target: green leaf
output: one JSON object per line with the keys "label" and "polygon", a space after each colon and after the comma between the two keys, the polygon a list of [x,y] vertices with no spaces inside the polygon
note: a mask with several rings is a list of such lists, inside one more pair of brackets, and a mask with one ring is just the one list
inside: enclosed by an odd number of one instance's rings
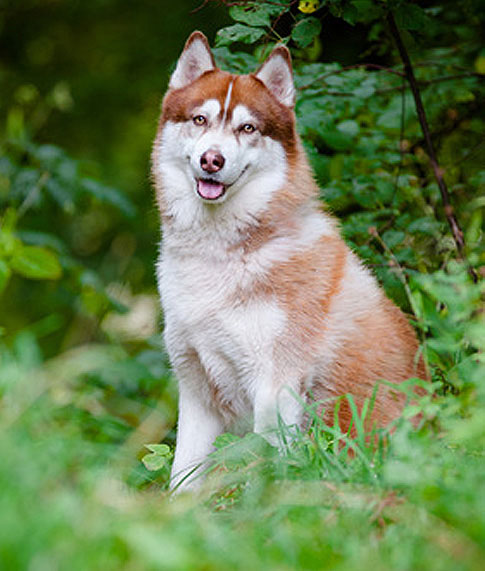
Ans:
{"label": "green leaf", "polygon": [[412,234],[417,233],[425,234],[431,236],[436,236],[440,231],[440,223],[436,219],[429,217],[422,217],[415,220],[409,224],[408,228],[408,232]]}
{"label": "green leaf", "polygon": [[356,136],[359,132],[360,128],[358,123],[354,120],[349,119],[341,122],[336,125],[336,128],[341,132],[351,137]]}
{"label": "green leaf", "polygon": [[381,236],[386,245],[391,249],[400,244],[406,239],[406,235],[403,231],[388,230]]}
{"label": "green leaf", "polygon": [[8,282],[11,275],[11,270],[5,260],[0,260],[0,294],[4,290]]}
{"label": "green leaf", "polygon": [[44,188],[49,194],[65,211],[70,213],[74,212],[74,203],[72,199],[72,195],[66,185],[61,184],[57,179],[50,177],[46,182]]}
{"label": "green leaf", "polygon": [[67,255],[68,251],[67,246],[59,236],[46,232],[31,230],[18,230],[15,235],[25,244],[29,245],[46,247],[51,250],[59,254]]}
{"label": "green leaf", "polygon": [[482,50],[475,60],[474,64],[475,70],[478,74],[485,75],[485,50]]}
{"label": "green leaf", "polygon": [[214,444],[217,449],[212,456],[217,462],[222,464],[229,470],[234,470],[246,466],[259,458],[266,456],[272,452],[272,447],[261,435],[254,433],[249,433],[241,438],[231,434],[223,434],[217,438]]}
{"label": "green leaf", "polygon": [[33,156],[37,158],[41,163],[44,168],[50,171],[56,169],[62,161],[66,159],[66,154],[64,150],[54,145],[49,144],[45,144],[37,147],[33,147]]}
{"label": "green leaf", "polygon": [[285,8],[285,6],[269,5],[263,5],[257,2],[241,6],[234,6],[230,8],[229,13],[232,18],[236,21],[241,22],[250,26],[254,26],[269,27],[271,24],[271,17],[280,14]]}
{"label": "green leaf", "polygon": [[11,191],[14,198],[23,198],[29,195],[29,199],[34,206],[38,206],[41,201],[41,196],[40,192],[34,192],[38,187],[39,181],[42,175],[42,171],[39,169],[29,167],[25,167],[18,171],[17,175],[13,178],[12,182]]}
{"label": "green leaf", "polygon": [[240,437],[230,433],[225,433],[216,437],[214,444],[215,448],[220,449],[232,444],[241,440],[241,438]]}
{"label": "green leaf", "polygon": [[156,471],[166,466],[168,460],[172,457],[172,453],[168,445],[162,444],[149,444],[144,446],[152,452],[146,455],[141,459],[145,467],[150,471]]}
{"label": "green leaf", "polygon": [[352,148],[353,144],[352,138],[345,133],[339,130],[330,128],[328,130],[323,128],[320,132],[322,138],[327,145],[333,149],[337,151],[343,151]]}
{"label": "green leaf", "polygon": [[0,230],[0,255],[7,258],[11,256],[15,250],[19,247],[20,241],[11,231],[5,230],[2,227]]}
{"label": "green leaf", "polygon": [[27,278],[34,279],[59,279],[62,274],[62,269],[57,257],[52,251],[42,247],[34,246],[26,246],[19,244],[16,248],[10,261],[11,268],[17,273]]}
{"label": "green leaf", "polygon": [[382,12],[381,6],[373,0],[352,0],[350,4],[353,7],[346,10],[344,10],[343,18],[352,24],[357,23],[368,23],[374,20],[380,16]]}
{"label": "green leaf", "polygon": [[248,54],[241,52],[232,53],[229,48],[224,46],[225,47],[214,48],[212,51],[218,66],[225,70],[232,72],[232,73],[247,74],[254,70],[258,65],[258,61],[252,54]]}
{"label": "green leaf", "polygon": [[3,232],[12,232],[16,226],[17,220],[17,213],[15,209],[10,207],[5,212],[0,220],[0,226]]}
{"label": "green leaf", "polygon": [[353,94],[357,97],[362,98],[368,98],[372,96],[376,92],[375,83],[375,78],[371,76],[371,77],[365,79],[358,87],[353,90]]}
{"label": "green leaf", "polygon": [[467,242],[471,244],[479,242],[482,236],[483,220],[483,215],[481,209],[477,209],[472,215],[470,221],[466,230],[466,238]]}
{"label": "green leaf", "polygon": [[218,31],[216,39],[216,45],[219,46],[229,45],[235,42],[240,42],[250,44],[255,42],[259,39],[267,32],[262,28],[255,28],[240,24],[235,24],[235,25],[224,28]]}
{"label": "green leaf", "polygon": [[99,200],[110,204],[116,207],[128,217],[133,217],[136,213],[136,209],[132,202],[117,189],[104,185],[93,179],[89,178],[84,178],[81,182],[83,189],[94,196]]}
{"label": "green leaf", "polygon": [[404,3],[395,9],[394,15],[397,25],[401,28],[406,30],[417,31],[422,29],[429,24],[430,21],[423,8],[415,4]]}
{"label": "green leaf", "polygon": [[310,45],[314,38],[320,33],[321,27],[321,23],[316,17],[309,17],[301,20],[295,25],[292,31],[291,36],[293,40],[299,47],[304,48]]}
{"label": "green leaf", "polygon": [[171,456],[171,451],[169,446],[165,444],[149,444],[145,445],[145,447],[152,452],[159,455],[166,456]]}

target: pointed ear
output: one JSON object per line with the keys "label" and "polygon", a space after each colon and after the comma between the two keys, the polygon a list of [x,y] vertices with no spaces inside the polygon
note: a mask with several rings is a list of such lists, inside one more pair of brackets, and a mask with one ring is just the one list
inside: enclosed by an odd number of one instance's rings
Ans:
{"label": "pointed ear", "polygon": [[195,31],[190,36],[187,41],[173,73],[170,79],[169,88],[178,89],[187,86],[207,71],[217,68],[206,36],[199,31]]}
{"label": "pointed ear", "polygon": [[256,73],[255,77],[262,81],[275,97],[284,105],[291,108],[295,103],[295,89],[293,79],[290,51],[285,46],[278,46],[272,52],[267,59]]}

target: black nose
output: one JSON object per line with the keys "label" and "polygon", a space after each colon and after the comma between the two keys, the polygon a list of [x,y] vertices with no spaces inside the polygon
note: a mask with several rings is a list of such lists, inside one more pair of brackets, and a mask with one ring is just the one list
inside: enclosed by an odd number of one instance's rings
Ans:
{"label": "black nose", "polygon": [[217,151],[210,149],[203,153],[200,159],[200,164],[202,169],[208,173],[214,173],[222,169],[224,165],[225,161],[224,156]]}

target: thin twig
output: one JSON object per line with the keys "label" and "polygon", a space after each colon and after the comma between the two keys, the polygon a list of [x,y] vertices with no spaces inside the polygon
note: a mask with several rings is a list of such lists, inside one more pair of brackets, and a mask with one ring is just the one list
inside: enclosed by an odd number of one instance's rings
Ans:
{"label": "thin twig", "polygon": [[24,215],[36,201],[40,193],[50,176],[50,173],[46,171],[42,173],[35,185],[31,189],[18,209],[17,214],[17,218],[19,219],[24,216]]}
{"label": "thin twig", "polygon": [[193,10],[189,13],[194,14],[198,12],[207,6],[208,3],[212,1],[213,0],[203,0],[202,4],[193,9]]}
{"label": "thin twig", "polygon": [[[438,163],[432,140],[428,123],[419,88],[408,52],[403,42],[392,12],[388,12],[387,19],[391,33],[396,43],[399,53],[404,65],[404,70],[412,92],[419,121],[424,137],[427,151],[434,174],[438,184],[446,218],[450,227],[457,249],[458,255],[461,260],[465,261],[465,244],[463,232],[456,217],[450,198],[449,192],[443,176],[443,170]],[[475,283],[479,279],[473,268],[469,267],[469,272]]]}

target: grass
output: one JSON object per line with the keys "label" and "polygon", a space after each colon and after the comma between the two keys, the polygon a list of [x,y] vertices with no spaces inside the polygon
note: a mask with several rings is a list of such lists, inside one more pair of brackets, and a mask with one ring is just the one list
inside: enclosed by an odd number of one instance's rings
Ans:
{"label": "grass", "polygon": [[[242,438],[227,434],[218,439],[213,468],[199,494],[170,497],[166,491],[167,467],[149,473],[105,417],[98,418],[98,430],[87,430],[85,416],[73,413],[35,366],[8,368],[4,355],[4,371],[10,371],[10,385],[3,398],[11,414],[3,416],[0,439],[0,524],[0,559],[5,570],[166,569],[289,569],[455,570],[482,569],[485,553],[484,448],[453,441],[449,433],[436,433],[431,422],[424,422],[420,429],[414,429],[404,413],[391,434],[383,432],[368,439],[363,431],[363,418],[354,413],[357,436],[353,441],[334,427],[327,427],[318,419],[280,455],[259,435],[249,434]],[[426,396],[419,402],[424,415],[452,407],[454,397],[441,397],[445,405]],[[25,396],[25,406],[7,398],[10,390]],[[460,435],[469,419],[455,420],[454,433]],[[355,451],[349,458],[348,446]]]}
{"label": "grass", "polygon": [[[374,397],[359,412],[350,394],[333,403],[335,417],[344,398],[353,413],[353,437],[325,424],[309,407],[310,428],[293,436],[280,454],[259,435],[223,435],[217,439],[212,466],[199,494],[170,496],[167,490],[171,449],[174,441],[175,384],[156,338],[130,349],[115,344],[79,347],[45,361],[34,333],[24,330],[8,345],[0,345],[0,569],[15,570],[158,570],[293,569],[446,570],[482,570],[485,557],[485,375],[483,312],[479,310],[484,286],[471,284],[463,275],[437,275],[432,282],[428,277],[418,293],[421,325],[426,332],[426,348],[434,364],[433,382],[424,384],[425,396],[413,397],[413,381],[400,385],[410,402],[396,422],[386,430],[367,431],[365,419],[372,411]],[[418,415],[419,427],[410,421]]]}

